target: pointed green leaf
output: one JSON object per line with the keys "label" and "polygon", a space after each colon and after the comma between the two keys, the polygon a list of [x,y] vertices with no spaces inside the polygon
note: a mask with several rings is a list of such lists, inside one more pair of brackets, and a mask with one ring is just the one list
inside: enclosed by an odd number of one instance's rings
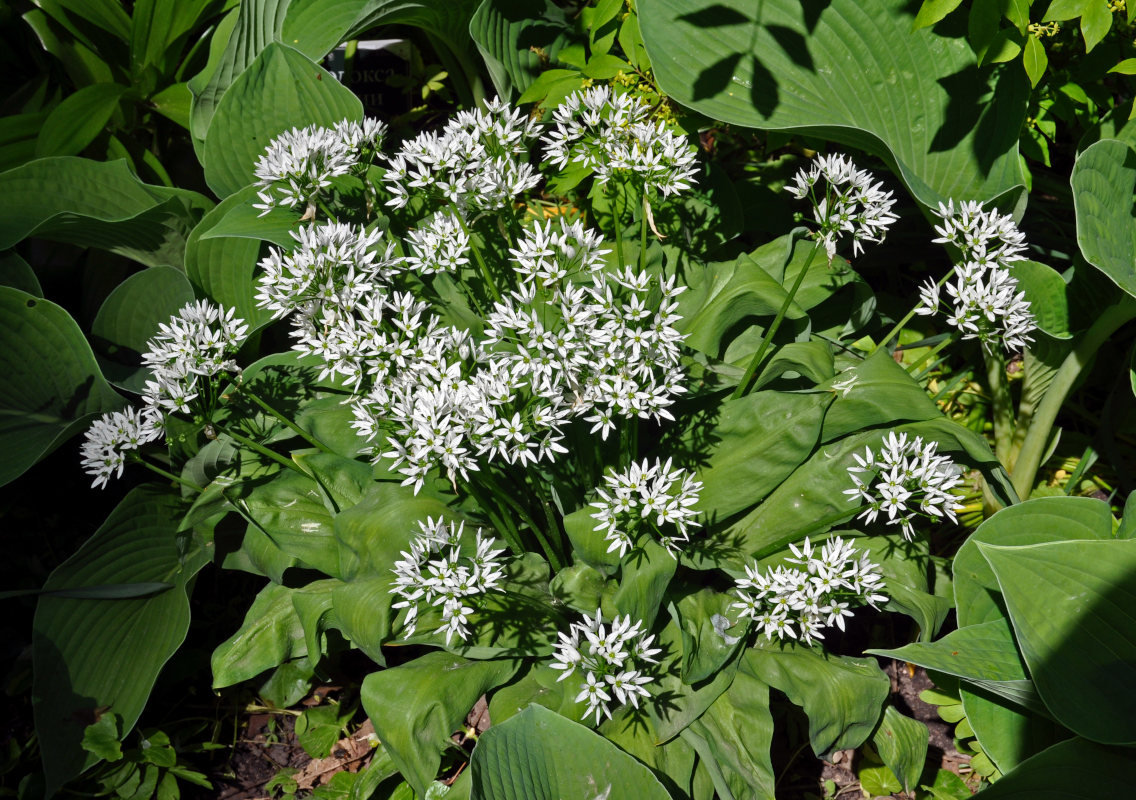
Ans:
{"label": "pointed green leaf", "polygon": [[1081,32],[1085,42],[1086,53],[1092,51],[1108,33],[1112,25],[1113,19],[1113,12],[1108,0],[1088,0],[1080,21]]}
{"label": "pointed green leaf", "polygon": [[1136,187],[1136,156],[1128,145],[1118,140],[1102,139],[1084,150],[1078,157],[1071,176],[1077,231],[1077,242],[1082,254],[1087,261],[1106,275],[1128,294],[1136,296],[1136,222],[1132,218],[1133,192]]}
{"label": "pointed green leaf", "polygon": [[1072,737],[1072,733],[1044,714],[1048,713],[1038,699],[1039,708],[1027,712],[1021,705],[1001,696],[996,696],[983,691],[962,686],[959,691],[964,712],[974,734],[985,752],[1001,772],[1006,773],[1028,758],[1058,742]]}
{"label": "pointed green leaf", "polygon": [[952,12],[961,4],[962,0],[923,0],[913,24],[914,28],[929,27],[940,21]]}
{"label": "pointed green leaf", "polygon": [[1132,775],[1136,773],[1136,750],[1129,748],[1107,747],[1078,738],[1055,745],[1023,762],[1013,771],[982,791],[985,800],[1098,800],[1124,797],[1130,794]]}
{"label": "pointed green leaf", "polygon": [[918,784],[927,756],[929,733],[926,724],[902,714],[893,706],[889,704],[885,710],[883,718],[872,737],[872,742],[883,761],[899,779],[906,790],[914,789]]}
{"label": "pointed green leaf", "polygon": [[92,142],[108,123],[128,87],[115,83],[100,83],[84,87],[67,97],[54,108],[42,125],[36,144],[36,157],[77,155]]}
{"label": "pointed green leaf", "polygon": [[42,288],[34,271],[27,261],[14,251],[8,251],[0,255],[0,285],[20,290],[36,297],[43,297]]}
{"label": "pointed green leaf", "polygon": [[1030,35],[1027,39],[1023,53],[1023,64],[1032,87],[1036,87],[1046,71],[1048,64],[1048,60],[1045,48],[1039,37]]}
{"label": "pointed green leaf", "polygon": [[241,628],[214,649],[211,660],[214,689],[221,688],[250,679],[291,659],[302,658],[308,655],[304,632],[292,601],[293,595],[297,590],[270,582],[257,596],[248,610]]}

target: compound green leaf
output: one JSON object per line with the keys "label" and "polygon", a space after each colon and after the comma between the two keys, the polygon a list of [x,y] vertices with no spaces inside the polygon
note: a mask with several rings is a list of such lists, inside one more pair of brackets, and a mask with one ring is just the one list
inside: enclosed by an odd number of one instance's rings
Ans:
{"label": "compound green leaf", "polygon": [[253,167],[272,138],[289,129],[314,124],[330,126],[344,119],[362,119],[362,105],[358,98],[328,72],[295,49],[274,42],[267,45],[245,71],[234,81],[219,102],[206,138],[203,153],[206,182],[218,196],[225,197],[252,183],[254,179]]}
{"label": "compound green leaf", "polygon": [[99,414],[119,408],[124,403],[102,376],[86,338],[68,312],[55,304],[10,287],[0,287],[0,455],[0,485],[10,482],[75,433],[83,429]]}
{"label": "compound green leaf", "polygon": [[1132,217],[1133,193],[1136,188],[1136,155],[1126,143],[1112,139],[1102,139],[1084,150],[1078,157],[1071,176],[1078,245],[1084,258],[1130,295],[1136,295],[1136,222]]}
{"label": "compound green leaf", "polygon": [[756,128],[800,130],[873,153],[891,164],[920,203],[931,206],[946,198],[986,200],[1020,192],[1023,182],[1016,140],[1026,111],[1027,85],[1020,73],[977,66],[972,49],[962,37],[945,37],[928,28],[913,30],[912,4],[903,0],[837,0],[806,5],[793,0],[769,0],[760,4],[739,0],[643,0],[637,6],[642,34],[661,89],[677,101],[713,119]]}
{"label": "compound green leaf", "polygon": [[1107,744],[1136,744],[1136,697],[1130,689],[1136,682],[1136,540],[1108,540],[1104,541],[1062,541],[1014,547],[999,546],[978,542],[978,547],[996,575],[1013,625],[1019,646],[1042,699],[1058,721],[1080,735]]}
{"label": "compound green leaf", "polygon": [[187,584],[208,559],[198,548],[182,558],[175,534],[182,507],[176,498],[150,487],[139,487],[129,492],[94,535],[50,576],[44,588],[50,590],[138,582],[157,582],[172,586],[169,590],[131,599],[79,599],[50,595],[39,598],[33,626],[34,708],[36,727],[47,779],[47,796],[97,760],[82,748],[83,731],[108,709],[123,719],[123,736],[132,729],[146,702],[159,671],[184,640],[190,620]]}

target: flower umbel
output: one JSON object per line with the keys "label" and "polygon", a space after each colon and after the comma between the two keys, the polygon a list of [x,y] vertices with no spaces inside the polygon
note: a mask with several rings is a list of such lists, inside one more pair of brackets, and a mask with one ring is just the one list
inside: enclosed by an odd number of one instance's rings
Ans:
{"label": "flower umbel", "polygon": [[82,464],[86,472],[94,477],[93,488],[105,487],[111,477],[121,477],[127,452],[138,450],[142,445],[160,438],[162,434],[162,418],[159,409],[150,407],[140,410],[130,407],[123,410],[104,414],[92,424],[85,434],[85,440],[81,448]]}
{"label": "flower umbel", "polygon": [[697,513],[692,507],[697,503],[702,484],[692,473],[682,469],[673,469],[670,458],[664,464],[658,460],[651,466],[647,460],[633,464],[623,473],[612,472],[605,476],[606,488],[596,489],[598,500],[589,505],[599,509],[590,516],[600,521],[594,530],[604,530],[606,539],[611,543],[607,552],[618,551],[621,559],[641,533],[652,532],[674,558],[688,540]]}
{"label": "flower umbel", "polygon": [[[846,234],[851,234],[853,254],[858,255],[862,250],[863,242],[882,242],[890,225],[899,219],[890,211],[895,202],[891,192],[882,191],[882,185],[867,170],[859,170],[846,156],[836,154],[825,156],[818,156],[809,169],[800,169],[786,189],[798,199],[810,198],[813,205],[814,218],[819,226],[817,237],[824,245],[830,262],[834,258],[839,241]],[[823,178],[823,190],[819,187]]]}
{"label": "flower umbel", "polygon": [[597,609],[594,617],[584,616],[583,621],[572,623],[568,633],[560,633],[553,655],[554,663],[550,667],[564,671],[557,681],[567,679],[578,667],[585,676],[584,686],[574,701],[588,703],[582,719],[594,714],[596,724],[604,716],[611,718],[611,710],[627,703],[638,709],[639,700],[650,696],[644,686],[654,678],[643,673],[648,665],[657,663],[656,657],[662,650],[652,647],[654,636],[646,636],[639,621],[633,624],[630,615],[615,618],[609,626],[604,624],[601,611]]}
{"label": "flower umbel", "polygon": [[883,580],[878,567],[865,552],[859,552],[849,543],[836,536],[829,539],[817,553],[807,537],[800,548],[790,545],[793,557],[786,559],[788,564],[764,571],[755,563],[745,567],[747,577],[738,579],[735,590],[739,600],[731,606],[739,610],[739,618],[753,620],[767,639],[798,639],[809,646],[815,640],[824,638],[823,629],[834,625],[843,631],[845,627],[844,619],[852,615],[850,609],[867,604],[875,608],[889,598],[882,594]]}
{"label": "flower umbel", "polygon": [[[843,491],[853,501],[861,501],[869,505],[859,518],[872,522],[884,512],[887,524],[900,525],[905,538],[911,540],[914,535],[914,520],[920,516],[930,519],[946,518],[957,522],[956,513],[963,508],[950,491],[962,481],[961,471],[949,457],[937,453],[938,442],[924,442],[921,436],[909,441],[906,433],[897,434],[890,431],[879,451],[866,448],[863,456],[854,454],[856,465],[847,469],[856,487]],[[875,473],[877,482],[869,485],[862,476],[867,473]]]}

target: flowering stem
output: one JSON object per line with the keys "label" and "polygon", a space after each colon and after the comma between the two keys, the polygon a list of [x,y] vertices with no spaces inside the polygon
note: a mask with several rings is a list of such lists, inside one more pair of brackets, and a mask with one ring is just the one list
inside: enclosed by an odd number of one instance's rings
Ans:
{"label": "flowering stem", "polygon": [[957,333],[953,333],[945,338],[911,365],[905,369],[910,374],[915,375],[917,370],[924,364],[931,360],[946,347],[958,339]]}
{"label": "flowering stem", "polygon": [[490,504],[477,490],[473,481],[463,480],[462,483],[468,492],[477,502],[490,521],[505,540],[511,550],[518,556],[523,555],[526,551],[514,526],[505,518],[495,512]]}
{"label": "flowering stem", "polygon": [[284,424],[291,430],[313,446],[327,454],[334,454],[332,450],[272,407],[251,390],[246,384],[237,383],[237,387],[239,391],[251,400],[263,410]]}
{"label": "flowering stem", "polygon": [[771,325],[766,332],[758,349],[732,394],[730,399],[736,399],[746,394],[756,371],[762,362],[766,353],[801,285],[805,276],[808,272],[815,257],[822,244],[818,239],[814,244],[806,262],[798,274],[793,286],[783,301],[781,306]]}
{"label": "flowering stem", "polygon": [[[894,338],[898,336],[899,333],[914,316],[922,306],[922,301],[919,302],[898,322],[891,329],[873,348],[868,355],[869,357],[874,354]],[[957,265],[951,268],[937,283],[937,287],[941,288],[955,273]]]}
{"label": "flowering stem", "polygon": [[644,186],[642,192],[641,226],[640,237],[639,268],[641,272],[645,270],[647,246],[647,232],[648,198],[646,186]]}
{"label": "flowering stem", "polygon": [[551,541],[540,526],[536,523],[521,504],[514,497],[510,492],[506,491],[486,469],[480,473],[495,496],[515,511],[520,518],[533,532],[537,539],[540,546],[554,571],[561,569],[564,565],[563,561]]}
{"label": "flowering stem", "polygon": [[1065,359],[1028,425],[1018,457],[1011,471],[1011,478],[1015,490],[1021,500],[1028,499],[1049,440],[1051,431],[1063,402],[1084,369],[1100,347],[1120,327],[1136,317],[1136,299],[1126,294],[1118,303],[1106,309],[1080,340],[1075,348]]}
{"label": "flowering stem", "polygon": [[273,460],[285,467],[296,471],[303,475],[308,476],[297,464],[252,439],[227,428],[214,423],[214,427],[220,432],[224,433],[236,441],[248,447],[256,452]]}
{"label": "flowering stem", "polygon": [[205,490],[200,487],[146,460],[139,455],[136,458],[137,462],[159,475],[176,483],[200,493]]}
{"label": "flowering stem", "polygon": [[451,200],[450,204],[455,216],[459,223],[469,242],[470,249],[474,255],[482,275],[486,282],[493,296],[494,300],[500,302],[501,296],[495,282],[479,249],[475,243],[471,232],[457,206]]}
{"label": "flowering stem", "polygon": [[984,353],[988,380],[993,402],[993,419],[995,446],[995,455],[1005,468],[1014,466],[1010,463],[1015,422],[1011,396],[1006,379],[1006,366],[1004,357],[999,350],[992,353]]}

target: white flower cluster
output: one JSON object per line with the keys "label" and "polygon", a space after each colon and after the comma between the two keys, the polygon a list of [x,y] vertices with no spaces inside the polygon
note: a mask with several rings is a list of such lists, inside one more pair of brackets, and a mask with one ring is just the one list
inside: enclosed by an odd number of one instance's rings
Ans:
{"label": "white flower cluster", "polygon": [[344,120],[329,128],[316,125],[290,129],[273,139],[254,167],[258,185],[265,188],[257,194],[261,202],[253,206],[262,210],[261,217],[279,204],[291,208],[298,206],[305,207],[307,215],[314,214],[313,203],[321,191],[330,186],[332,178],[348,174],[356,165],[369,163],[382,145],[387,129],[386,124],[368,117],[361,123]]}
{"label": "white flower cluster", "polygon": [[152,371],[152,378],[146,382],[143,398],[145,405],[141,410],[131,408],[101,415],[88,429],[81,450],[85,472],[94,477],[93,487],[105,486],[111,476],[121,476],[127,451],[139,450],[141,445],[161,438],[164,413],[190,411],[200,392],[199,381],[225,371],[235,372],[238,368],[232,357],[239,348],[249,327],[234,315],[234,309],[224,309],[203,300],[188,304],[166,323],[160,325],[158,333],[149,340],[141,361]]}
{"label": "white flower cluster", "polygon": [[407,242],[411,253],[403,259],[406,266],[420,274],[427,275],[442,272],[453,272],[469,262],[469,236],[462,222],[451,209],[442,209],[432,215],[421,225],[408,233]]}
{"label": "white flower cluster", "polygon": [[[956,512],[963,509],[951,490],[962,481],[961,471],[949,457],[937,453],[938,443],[917,437],[909,441],[906,433],[897,434],[889,431],[878,453],[866,447],[864,455],[854,454],[856,465],[847,469],[856,487],[843,491],[851,500],[867,503],[868,507],[859,517],[871,523],[882,513],[887,513],[887,523],[900,525],[905,538],[911,540],[914,535],[913,521],[919,516],[930,519],[948,518],[957,522]],[[862,476],[866,473],[876,474],[875,482],[869,485]]]}
{"label": "white flower cluster", "polygon": [[[1026,248],[1023,234],[1010,217],[993,210],[985,211],[980,203],[972,201],[961,203],[956,210],[953,200],[940,206],[936,212],[944,224],[934,228],[939,235],[933,242],[955,245],[962,253],[962,261],[956,266],[954,280],[946,285],[951,310],[946,322],[963,333],[963,339],[978,339],[989,353],[998,345],[1007,350],[1022,349],[1031,339],[1036,323],[1028,302],[1008,268],[1013,262],[1023,260]],[[920,290],[921,303],[916,312],[929,316],[940,308],[940,286],[930,278]]]}
{"label": "white flower cluster", "polygon": [[555,128],[542,137],[547,161],[561,169],[576,163],[593,170],[598,182],[605,183],[618,171],[629,173],[645,190],[658,191],[665,197],[690,189],[696,170],[696,152],[684,137],[671,131],[661,120],[650,121],[651,109],[643,100],[628,94],[614,94],[608,86],[600,86],[573,93],[563,100],[552,115]]}
{"label": "white flower cluster", "polygon": [[612,251],[602,248],[603,238],[599,232],[586,228],[581,220],[567,222],[562,216],[555,227],[551,219],[526,230],[516,249],[510,249],[517,274],[525,281],[538,281],[542,287],[551,286],[564,279],[593,273],[603,268],[603,256]]}
{"label": "white flower cluster", "polygon": [[492,211],[506,207],[516,195],[537,185],[541,177],[527,161],[528,147],[540,124],[500,99],[486,102],[487,108],[458,112],[439,133],[427,131],[404,143],[401,148],[389,161],[383,179],[392,196],[387,205],[398,208],[406,206],[413,193],[425,194],[434,200],[455,205],[463,211]]}
{"label": "white flower cluster", "polygon": [[420,533],[394,565],[395,585],[389,592],[402,598],[391,607],[406,610],[404,638],[412,636],[416,629],[420,604],[441,607],[442,624],[434,633],[445,633],[447,646],[455,635],[463,642],[467,640],[469,615],[476,612],[477,598],[491,591],[500,591],[499,584],[504,577],[503,564],[499,557],[505,550],[493,548],[497,540],[482,536],[481,528],[477,530],[472,547],[464,533],[464,522],[456,524],[430,518],[419,523]]}
{"label": "white flower cluster", "polygon": [[745,567],[747,577],[736,580],[736,593],[740,600],[731,606],[739,610],[739,619],[751,619],[768,639],[798,639],[807,645],[824,638],[823,629],[835,625],[844,631],[844,618],[853,615],[849,608],[866,604],[876,608],[888,599],[882,592],[883,580],[878,567],[865,552],[860,554],[851,544],[836,536],[828,540],[817,555],[807,537],[800,549],[790,544],[793,557],[785,559],[791,566],[782,565],[763,572],[756,563]]}
{"label": "white flower cluster", "polygon": [[[808,170],[800,169],[786,189],[797,199],[811,198],[814,218],[819,226],[818,237],[824,245],[830,261],[834,258],[839,240],[846,234],[851,234],[853,254],[857,255],[862,251],[862,242],[882,242],[890,225],[899,219],[890,211],[895,202],[892,193],[883,191],[881,182],[875,182],[871,172],[857,169],[851,160],[840,154],[818,156]],[[817,187],[822,178],[824,182],[823,195]]]}
{"label": "white flower cluster", "polygon": [[643,686],[652,681],[652,677],[643,673],[647,664],[655,664],[661,649],[652,647],[654,636],[645,635],[639,620],[633,624],[629,615],[615,618],[609,628],[603,623],[601,611],[597,609],[594,617],[584,616],[583,622],[572,623],[568,634],[560,633],[553,655],[552,669],[564,670],[558,681],[565,679],[578,668],[584,673],[585,683],[574,702],[588,702],[582,719],[594,714],[597,725],[602,715],[610,719],[614,694],[615,709],[627,703],[638,709],[639,699],[651,696]]}
{"label": "white flower cluster", "polygon": [[110,477],[122,477],[126,452],[140,449],[142,445],[160,438],[162,434],[162,415],[156,408],[150,407],[140,410],[130,407],[121,411],[116,411],[103,415],[93,423],[86,433],[85,440],[81,447],[82,465],[87,473],[94,477],[93,488],[106,485]]}
{"label": "white flower cluster", "polygon": [[653,531],[672,556],[676,557],[682,546],[689,541],[690,527],[698,524],[694,520],[698,513],[692,508],[698,501],[702,485],[691,472],[681,469],[673,469],[670,458],[664,463],[656,459],[653,466],[647,460],[632,464],[624,473],[611,472],[604,477],[606,489],[596,489],[598,500],[589,504],[599,510],[590,515],[600,522],[594,530],[604,530],[606,539],[611,543],[607,552],[618,550],[621,559],[641,532]]}

